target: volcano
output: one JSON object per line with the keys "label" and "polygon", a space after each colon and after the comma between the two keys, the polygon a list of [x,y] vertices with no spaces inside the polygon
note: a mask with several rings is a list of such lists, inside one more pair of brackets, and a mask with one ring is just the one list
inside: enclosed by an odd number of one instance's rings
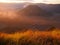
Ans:
{"label": "volcano", "polygon": [[17,14],[21,15],[32,16],[42,16],[47,17],[45,16],[49,17],[50,16],[49,13],[48,13],[44,10],[38,6],[36,5],[29,5],[27,6],[23,9],[18,11],[20,12]]}

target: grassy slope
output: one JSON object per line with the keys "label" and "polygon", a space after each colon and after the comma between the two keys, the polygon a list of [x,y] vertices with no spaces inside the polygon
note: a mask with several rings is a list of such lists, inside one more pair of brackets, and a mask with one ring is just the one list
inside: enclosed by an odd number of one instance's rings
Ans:
{"label": "grassy slope", "polygon": [[36,31],[29,30],[28,31],[22,32],[16,32],[13,34],[1,33],[0,34],[0,45],[60,45],[60,31],[55,31],[57,30],[53,31],[40,31],[34,30]]}

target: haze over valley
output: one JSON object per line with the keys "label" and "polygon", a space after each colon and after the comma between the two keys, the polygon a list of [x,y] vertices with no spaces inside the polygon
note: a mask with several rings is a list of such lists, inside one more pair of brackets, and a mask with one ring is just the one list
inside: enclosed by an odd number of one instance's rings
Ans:
{"label": "haze over valley", "polygon": [[[28,28],[32,29],[36,28],[40,30],[46,30],[47,29],[51,27],[55,27],[59,29],[60,27],[60,4],[50,4],[36,3],[10,3],[12,4],[8,3],[9,4],[5,3],[0,3],[0,30],[3,29],[2,31],[4,31],[5,27],[8,31],[7,27],[8,29],[8,27],[12,29],[11,31],[16,29],[13,29],[16,28],[17,29],[24,28],[22,29],[27,28],[28,30]],[[20,27],[21,28],[19,28],[19,27]],[[43,29],[43,28],[44,28],[45,29]]]}

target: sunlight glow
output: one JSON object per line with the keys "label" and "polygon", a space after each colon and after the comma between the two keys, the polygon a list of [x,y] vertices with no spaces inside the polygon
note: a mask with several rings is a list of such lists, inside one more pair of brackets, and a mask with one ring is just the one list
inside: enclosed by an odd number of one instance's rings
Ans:
{"label": "sunlight glow", "polygon": [[19,1],[15,0],[17,1],[5,0],[0,0],[1,3],[18,3],[29,2],[27,1]]}
{"label": "sunlight glow", "polygon": [[42,0],[33,0],[34,3],[42,3],[44,1]]}
{"label": "sunlight glow", "polygon": [[42,0],[24,0],[26,1],[22,0],[17,1],[19,0],[0,0],[0,2],[5,3],[20,3],[27,2],[36,3],[40,3],[44,1]]}
{"label": "sunlight glow", "polygon": [[22,3],[26,2],[31,3],[41,3],[52,4],[60,4],[60,0],[0,0],[0,3]]}

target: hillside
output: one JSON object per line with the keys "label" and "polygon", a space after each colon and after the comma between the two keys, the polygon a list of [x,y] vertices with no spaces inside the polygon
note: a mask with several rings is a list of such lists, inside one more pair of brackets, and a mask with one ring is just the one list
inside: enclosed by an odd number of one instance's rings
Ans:
{"label": "hillside", "polygon": [[47,16],[51,15],[44,10],[38,6],[36,5],[28,5],[23,9],[18,11],[19,13],[17,14],[22,15],[33,16]]}
{"label": "hillside", "polygon": [[60,45],[60,31],[42,31],[34,30],[36,31],[29,30],[28,31],[22,32],[17,32],[10,34],[4,33],[0,33],[0,45]]}
{"label": "hillside", "polygon": [[[0,4],[0,31],[2,31],[2,32],[15,32],[15,31],[19,31],[24,29],[25,30],[25,29],[37,29],[37,30],[43,30],[43,29],[45,30],[49,28],[50,31],[50,27],[52,27],[53,26],[57,28],[60,28],[60,14],[57,13],[57,14],[55,13],[54,15],[52,15],[45,10],[51,10],[52,11],[52,9],[54,10],[53,8],[55,8],[57,11],[60,11],[58,10],[59,9],[59,5],[54,4],[54,5],[51,5],[51,4],[41,4],[39,3],[39,4],[30,4],[30,5],[29,4],[27,5],[27,2],[26,5],[25,4],[20,4],[20,3],[17,4],[17,3],[16,4],[11,4],[9,3],[9,4]],[[49,5],[51,6],[49,7]],[[58,7],[58,9],[56,7]],[[22,10],[21,8],[23,8]],[[4,7],[2,8],[2,7]],[[52,25],[50,26],[50,25]],[[27,5],[27,6],[26,5]],[[55,5],[56,5],[56,6]],[[25,7],[24,7],[25,6]],[[52,9],[51,8],[52,8]]]}

